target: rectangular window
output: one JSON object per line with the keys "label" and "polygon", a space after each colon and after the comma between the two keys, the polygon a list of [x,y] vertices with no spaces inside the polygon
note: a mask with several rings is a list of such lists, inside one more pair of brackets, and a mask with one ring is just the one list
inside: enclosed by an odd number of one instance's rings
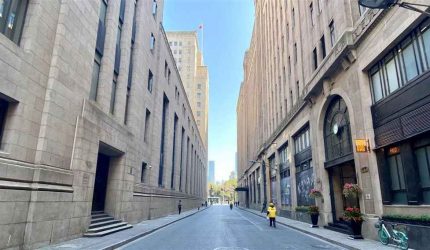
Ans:
{"label": "rectangular window", "polygon": [[300,94],[300,90],[299,81],[297,81],[296,83],[296,87],[297,101],[299,98]]}
{"label": "rectangular window", "polygon": [[130,87],[127,87],[126,100],[125,107],[124,120],[124,124],[127,124],[128,120],[129,113],[128,108],[129,110],[130,93]]}
{"label": "rectangular window", "polygon": [[388,84],[389,90],[388,88],[389,93],[393,92],[394,91],[400,87],[399,84],[397,72],[395,59],[394,57],[390,55],[390,56],[385,62],[385,68],[386,80],[388,83]]}
{"label": "rectangular window", "polygon": [[294,62],[296,65],[297,61],[297,43],[294,43]]}
{"label": "rectangular window", "polygon": [[197,93],[197,98],[200,99],[201,99],[201,93]]}
{"label": "rectangular window", "polygon": [[147,172],[147,163],[143,162],[142,161],[141,170],[141,183],[145,183],[147,178],[146,176]]}
{"label": "rectangular window", "polygon": [[423,204],[430,204],[430,146],[429,145],[415,149],[414,153],[416,158],[419,176],[421,187],[423,202]]}
{"label": "rectangular window", "polygon": [[333,47],[336,41],[335,32],[334,21],[332,20],[329,25],[330,35],[331,47]]}
{"label": "rectangular window", "polygon": [[112,83],[111,95],[110,108],[110,113],[113,114],[114,114],[115,102],[117,86],[117,76],[115,73],[114,76]]}
{"label": "rectangular window", "polygon": [[292,18],[291,16],[292,21],[291,19],[292,25],[293,30],[295,27],[295,11],[293,7],[292,10]]}
{"label": "rectangular window", "polygon": [[[383,98],[383,89],[382,82],[381,80],[379,67],[375,67],[374,69],[375,70],[371,70],[371,75],[372,86],[373,96],[374,102],[376,102]],[[373,71],[374,71],[373,74],[372,71]]]}
{"label": "rectangular window", "polygon": [[389,166],[391,185],[391,189],[393,200],[393,204],[407,204],[406,186],[405,182],[405,178],[400,154],[396,154],[396,155],[387,156],[388,168]]}
{"label": "rectangular window", "polygon": [[408,39],[402,47],[402,53],[401,53],[403,61],[404,68],[406,79],[406,81],[409,81],[418,75],[417,55],[415,54],[414,43]]}
{"label": "rectangular window", "polygon": [[155,48],[155,43],[156,41],[154,36],[152,32],[151,34],[150,45],[150,50],[153,52]]}
{"label": "rectangular window", "polygon": [[322,56],[322,58],[323,60],[326,56],[326,50],[325,43],[325,39],[324,35],[323,35],[320,40],[320,48]]}
{"label": "rectangular window", "polygon": [[291,66],[292,68],[291,63],[291,59],[289,55],[288,58],[288,72],[290,76],[291,72]]}
{"label": "rectangular window", "polygon": [[5,101],[7,100],[0,99],[0,144],[3,140],[2,139],[4,131],[4,128],[8,111],[9,106],[9,102]]}
{"label": "rectangular window", "polygon": [[171,189],[174,189],[174,185],[175,167],[175,162],[176,144],[176,134],[178,119],[178,117],[175,112],[174,119],[173,135],[172,156],[172,162],[171,179]]}
{"label": "rectangular window", "polygon": [[21,36],[25,18],[28,2],[28,0],[13,0],[15,1],[7,0],[0,0],[0,32],[15,43],[19,44]]}
{"label": "rectangular window", "polygon": [[165,154],[164,156],[165,148],[165,138],[166,132],[165,134],[167,124],[167,120],[169,105],[169,101],[166,95],[164,93],[163,98],[163,108],[162,115],[161,132],[160,153],[160,157],[158,177],[158,185],[159,187],[163,187],[164,170],[164,166]]}
{"label": "rectangular window", "polygon": [[310,16],[312,26],[314,26],[315,23],[313,9],[313,4],[312,2],[309,6]]}
{"label": "rectangular window", "polygon": [[101,62],[101,58],[100,54],[96,52],[96,53],[93,66],[92,77],[90,92],[90,100],[96,101],[97,97],[98,84],[99,80],[100,66]]}
{"label": "rectangular window", "polygon": [[155,0],[153,0],[152,7],[152,14],[154,17],[155,18],[157,14],[157,10],[158,6],[157,5],[157,1]]}
{"label": "rectangular window", "polygon": [[202,89],[202,84],[197,84],[197,89]]}
{"label": "rectangular window", "polygon": [[315,47],[313,50],[312,56],[313,58],[313,68],[315,71],[318,67],[317,51]]}
{"label": "rectangular window", "polygon": [[202,116],[201,115],[201,111],[198,111],[196,112],[198,117]]}
{"label": "rectangular window", "polygon": [[154,81],[152,72],[150,71],[152,70],[149,70],[148,77],[148,81],[147,88],[150,93],[152,93],[153,85],[153,81]]}
{"label": "rectangular window", "polygon": [[168,66],[167,61],[165,61],[164,72],[164,76],[167,77],[168,70]]}
{"label": "rectangular window", "polygon": [[149,131],[150,127],[149,128],[150,124],[150,121],[151,113],[147,108],[146,110],[145,118],[144,135],[144,142],[148,142]]}
{"label": "rectangular window", "polygon": [[201,108],[199,107],[201,107],[201,102],[197,102],[197,107]]}
{"label": "rectangular window", "polygon": [[427,21],[423,23],[420,27],[420,34],[421,32],[420,40],[420,44],[422,48],[422,52],[423,56],[424,66],[423,68],[427,70],[430,69],[430,19],[427,20]]}

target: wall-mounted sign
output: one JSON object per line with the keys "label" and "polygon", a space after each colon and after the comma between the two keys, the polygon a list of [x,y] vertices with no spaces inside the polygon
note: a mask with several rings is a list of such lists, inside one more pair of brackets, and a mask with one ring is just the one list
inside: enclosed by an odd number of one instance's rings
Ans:
{"label": "wall-mounted sign", "polygon": [[369,152],[370,150],[370,148],[369,143],[367,139],[355,139],[355,144],[356,152],[358,153],[362,153]]}
{"label": "wall-mounted sign", "polygon": [[393,147],[389,148],[388,155],[395,155],[400,153],[400,147],[396,146],[397,147]]}

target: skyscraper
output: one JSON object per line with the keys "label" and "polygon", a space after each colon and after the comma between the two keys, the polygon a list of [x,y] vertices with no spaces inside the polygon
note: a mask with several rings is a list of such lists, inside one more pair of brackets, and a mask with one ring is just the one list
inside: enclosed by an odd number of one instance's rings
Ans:
{"label": "skyscraper", "polygon": [[204,65],[203,54],[199,47],[198,40],[198,35],[196,31],[180,31],[176,32],[167,32],[167,35],[172,52],[184,86],[199,130],[202,138],[207,147],[208,129],[208,112],[209,90],[209,83],[208,68]]}
{"label": "skyscraper", "polygon": [[209,161],[208,176],[208,183],[214,183],[215,181],[215,161]]}

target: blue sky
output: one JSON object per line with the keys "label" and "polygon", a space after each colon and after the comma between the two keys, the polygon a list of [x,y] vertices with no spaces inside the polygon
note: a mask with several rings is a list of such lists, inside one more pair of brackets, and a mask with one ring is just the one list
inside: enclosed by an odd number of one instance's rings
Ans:
{"label": "blue sky", "polygon": [[240,84],[243,79],[243,59],[244,53],[249,46],[253,28],[254,12],[253,0],[164,0],[164,26],[166,31],[197,30],[200,23],[204,25],[204,60],[209,69],[210,92],[209,96],[209,160],[215,160],[215,176],[216,180],[228,179],[229,173],[235,168],[236,136],[236,105]]}

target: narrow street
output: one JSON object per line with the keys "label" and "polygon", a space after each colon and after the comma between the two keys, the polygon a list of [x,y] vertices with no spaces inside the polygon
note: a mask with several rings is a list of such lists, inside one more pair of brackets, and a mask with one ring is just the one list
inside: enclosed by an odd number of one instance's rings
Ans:
{"label": "narrow street", "polygon": [[291,229],[282,225],[278,224],[276,229],[269,227],[268,221],[263,218],[259,217],[237,208],[230,210],[228,206],[217,206],[215,205],[202,212],[173,224],[167,227],[122,247],[121,249],[164,249],[169,250],[173,249],[226,250],[237,250],[246,249],[253,250],[270,249],[274,250],[279,249],[285,250],[300,249],[344,249],[323,241]]}

